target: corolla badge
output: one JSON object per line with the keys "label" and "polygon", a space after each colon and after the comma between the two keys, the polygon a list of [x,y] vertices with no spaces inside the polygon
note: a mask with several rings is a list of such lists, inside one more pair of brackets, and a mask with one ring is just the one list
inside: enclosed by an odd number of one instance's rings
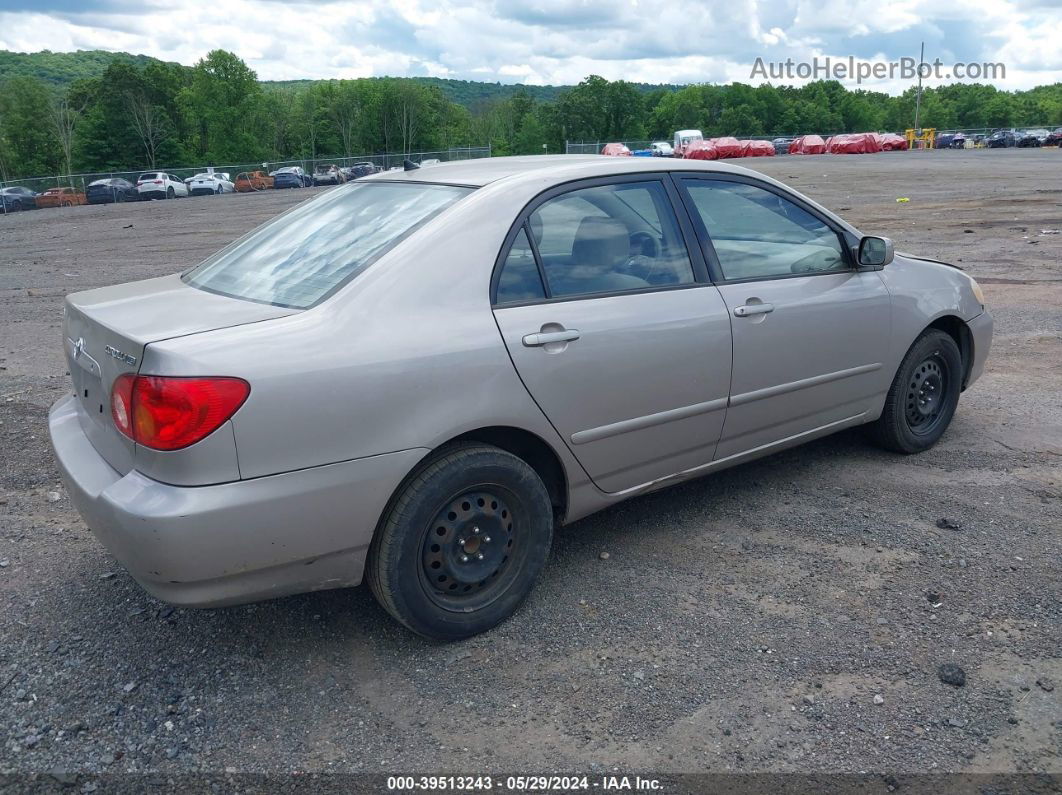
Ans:
{"label": "corolla badge", "polygon": [[137,358],[117,349],[110,345],[105,346],[105,351],[113,358],[132,366],[136,365]]}

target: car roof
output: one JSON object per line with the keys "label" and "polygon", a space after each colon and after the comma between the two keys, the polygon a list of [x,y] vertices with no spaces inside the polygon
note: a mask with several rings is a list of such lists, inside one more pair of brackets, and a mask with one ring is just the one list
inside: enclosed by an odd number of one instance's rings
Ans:
{"label": "car roof", "polygon": [[389,171],[363,178],[367,181],[402,181],[462,185],[481,187],[500,180],[515,180],[524,177],[536,178],[553,177],[557,184],[578,179],[647,172],[674,171],[686,171],[749,174],[757,173],[743,167],[711,161],[675,159],[614,157],[598,155],[532,155],[526,156],[496,157],[439,163],[428,169],[417,169],[406,171]]}

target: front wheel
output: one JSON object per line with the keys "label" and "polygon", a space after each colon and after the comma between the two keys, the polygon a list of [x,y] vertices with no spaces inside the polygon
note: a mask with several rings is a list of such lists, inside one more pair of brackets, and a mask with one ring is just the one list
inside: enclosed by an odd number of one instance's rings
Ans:
{"label": "front wheel", "polygon": [[909,454],[921,452],[930,448],[941,438],[949,425],[956,409],[961,389],[963,365],[959,349],[952,337],[941,331],[932,329],[925,332],[911,347],[900,366],[888,393],[882,415],[870,428],[877,444],[892,451]]}
{"label": "front wheel", "polygon": [[498,448],[477,444],[464,444],[439,453],[401,489],[378,530],[367,561],[367,580],[378,601],[395,618],[415,632],[433,639],[455,640],[487,631],[511,615],[530,591],[547,557],[552,538],[553,516],[550,499],[539,475],[523,460]]}

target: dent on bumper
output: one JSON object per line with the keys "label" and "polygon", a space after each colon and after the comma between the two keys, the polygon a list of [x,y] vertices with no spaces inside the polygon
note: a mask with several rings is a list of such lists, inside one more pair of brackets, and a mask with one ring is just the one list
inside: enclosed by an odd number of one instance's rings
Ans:
{"label": "dent on bumper", "polygon": [[994,322],[990,313],[986,310],[981,314],[967,322],[973,341],[973,360],[964,386],[968,388],[983,374],[986,362],[990,351],[993,334]]}
{"label": "dent on bumper", "polygon": [[50,435],[65,486],[90,529],[146,590],[164,601],[187,606],[215,606],[245,602],[300,592],[355,585],[361,581],[365,557],[378,519],[396,485],[427,451],[414,449],[254,479],[203,487],[179,487],[156,482],[134,470],[122,476],[102,459],[82,432],[77,416],[77,400],[68,396],[54,405],[49,416]]}

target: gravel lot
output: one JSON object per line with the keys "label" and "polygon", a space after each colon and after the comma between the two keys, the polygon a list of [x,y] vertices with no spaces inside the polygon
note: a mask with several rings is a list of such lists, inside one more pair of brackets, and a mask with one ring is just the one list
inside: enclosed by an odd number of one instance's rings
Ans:
{"label": "gravel lot", "polygon": [[[304,190],[21,213],[0,221],[0,774],[43,771],[108,772],[330,772],[565,773],[577,771],[784,772],[1062,771],[1062,233],[1062,186],[1062,150],[1044,149],[764,158],[746,163],[796,187],[870,232],[892,236],[898,249],[955,261],[981,280],[997,324],[986,376],[962,398],[952,429],[932,452],[907,458],[880,452],[852,431],[622,505],[561,530],[538,588],[515,617],[488,635],[450,646],[424,642],[391,622],[364,587],[213,611],[176,610],[148,598],[85,528],[61,487],[47,440],[46,410],[68,387],[59,336],[61,299],[68,292],[178,271],[315,191]],[[937,670],[945,662],[965,669],[965,687],[943,684]]]}

